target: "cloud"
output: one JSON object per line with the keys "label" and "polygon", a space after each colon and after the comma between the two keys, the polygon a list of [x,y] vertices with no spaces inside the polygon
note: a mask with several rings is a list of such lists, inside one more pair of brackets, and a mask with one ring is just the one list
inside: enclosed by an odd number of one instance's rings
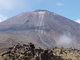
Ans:
{"label": "cloud", "polygon": [[63,6],[65,4],[61,2],[57,2],[56,5],[59,6]]}
{"label": "cloud", "polygon": [[60,34],[59,41],[57,43],[58,48],[59,47],[63,47],[68,48],[72,47],[73,39],[74,39],[71,34],[72,33],[68,32],[66,33],[65,33],[61,35]]}
{"label": "cloud", "polygon": [[5,20],[9,17],[4,16],[0,14],[0,22],[6,21]]}
{"label": "cloud", "polygon": [[80,19],[76,20],[75,21],[75,22],[80,23]]}
{"label": "cloud", "polygon": [[22,7],[21,8],[25,6],[25,1],[27,0],[0,0],[0,10],[1,8],[4,9],[8,9],[9,10],[18,8]]}

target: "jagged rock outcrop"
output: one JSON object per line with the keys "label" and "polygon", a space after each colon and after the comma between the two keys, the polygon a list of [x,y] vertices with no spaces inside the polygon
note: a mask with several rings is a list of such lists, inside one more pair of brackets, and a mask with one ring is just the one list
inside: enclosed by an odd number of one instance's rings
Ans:
{"label": "jagged rock outcrop", "polygon": [[6,51],[5,50],[3,53],[1,49],[0,56],[0,60],[80,60],[80,50],[69,48],[65,48],[61,47],[63,48],[58,48],[56,47],[52,49],[43,49],[40,47],[36,48],[34,45],[34,44],[31,43],[27,44],[22,44],[18,43],[17,45],[7,48]]}

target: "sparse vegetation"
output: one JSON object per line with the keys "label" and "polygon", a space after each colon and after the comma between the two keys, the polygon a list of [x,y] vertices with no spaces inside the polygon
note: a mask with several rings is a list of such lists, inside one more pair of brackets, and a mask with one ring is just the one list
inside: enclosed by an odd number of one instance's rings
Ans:
{"label": "sparse vegetation", "polygon": [[69,48],[62,48],[64,47],[60,48],[47,49],[43,49],[39,47],[40,48],[36,48],[34,45],[34,44],[31,43],[27,44],[22,44],[18,43],[17,45],[7,48],[6,51],[2,52],[2,50],[0,53],[1,57],[0,55],[0,60],[80,60],[80,50]]}

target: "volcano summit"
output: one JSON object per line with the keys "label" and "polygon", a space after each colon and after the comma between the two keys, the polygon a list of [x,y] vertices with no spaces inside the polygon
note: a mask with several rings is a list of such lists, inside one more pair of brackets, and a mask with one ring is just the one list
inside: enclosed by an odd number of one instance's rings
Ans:
{"label": "volcano summit", "polygon": [[31,42],[35,44],[36,46],[40,46],[44,48],[47,48],[45,47],[49,48],[58,47],[62,47],[75,48],[80,49],[80,24],[77,23],[69,19],[64,17],[52,12],[45,10],[35,10],[37,11],[30,12],[26,12],[19,14],[16,16],[10,18],[5,21],[0,23],[0,46],[2,47],[6,47],[12,45],[13,45],[19,42],[20,43],[26,43]]}

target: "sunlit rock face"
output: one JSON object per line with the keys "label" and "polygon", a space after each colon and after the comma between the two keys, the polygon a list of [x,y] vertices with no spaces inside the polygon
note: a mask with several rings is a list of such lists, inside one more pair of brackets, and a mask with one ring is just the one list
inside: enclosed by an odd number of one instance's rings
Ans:
{"label": "sunlit rock face", "polygon": [[79,48],[80,44],[79,46],[80,42],[80,24],[77,23],[69,19],[64,17],[52,12],[45,10],[35,10],[37,11],[30,12],[26,12],[22,13],[10,18],[11,19],[8,19],[5,21],[1,23],[0,24],[0,46],[2,46],[6,47],[2,44],[5,44],[7,46],[13,45],[19,42],[22,43],[26,43],[31,42],[35,44],[36,46],[40,46],[44,48],[52,48],[57,46],[58,47],[74,48],[75,48],[79,49],[80,47]]}

